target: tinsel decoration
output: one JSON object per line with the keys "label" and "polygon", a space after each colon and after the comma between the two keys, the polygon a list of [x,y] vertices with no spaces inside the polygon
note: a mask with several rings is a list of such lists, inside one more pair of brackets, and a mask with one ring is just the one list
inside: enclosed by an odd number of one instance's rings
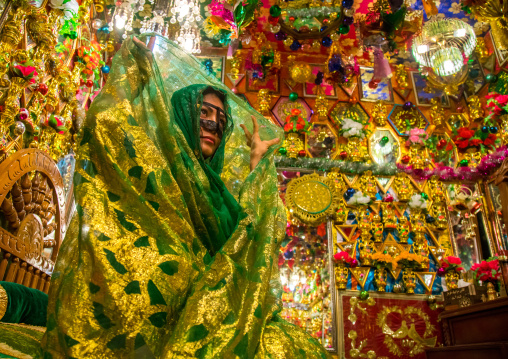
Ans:
{"label": "tinsel decoration", "polygon": [[474,168],[466,166],[455,168],[444,166],[433,168],[415,169],[411,166],[406,166],[401,164],[397,164],[398,169],[417,179],[425,180],[437,175],[440,180],[445,181],[463,180],[470,181],[477,181],[493,173],[503,162],[508,156],[508,146],[502,146],[495,151],[494,153],[485,155],[481,160],[477,167]]}
{"label": "tinsel decoration", "polygon": [[385,176],[390,176],[394,175],[398,172],[397,167],[394,163],[390,163],[379,165],[374,163],[368,164],[364,162],[349,162],[332,160],[325,158],[289,158],[280,156],[276,156],[274,161],[276,166],[280,168],[304,168],[323,171],[328,171],[334,168],[338,168],[343,173],[360,174],[370,170],[374,175]]}

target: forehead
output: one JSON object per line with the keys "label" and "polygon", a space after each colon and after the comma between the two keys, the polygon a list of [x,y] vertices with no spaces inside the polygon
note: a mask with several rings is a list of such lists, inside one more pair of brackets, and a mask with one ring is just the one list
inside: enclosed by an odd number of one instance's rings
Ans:
{"label": "forehead", "polygon": [[207,94],[203,96],[203,101],[211,104],[224,110],[224,105],[222,101],[214,94]]}

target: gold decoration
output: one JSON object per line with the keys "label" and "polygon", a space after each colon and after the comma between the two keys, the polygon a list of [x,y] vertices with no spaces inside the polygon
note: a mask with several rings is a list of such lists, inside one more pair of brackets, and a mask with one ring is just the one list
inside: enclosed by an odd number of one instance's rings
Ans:
{"label": "gold decoration", "polygon": [[289,74],[291,79],[296,83],[304,83],[310,81],[312,77],[312,68],[309,64],[302,62],[295,62],[295,56],[292,55],[288,57]]}
{"label": "gold decoration", "polygon": [[363,267],[364,266],[368,266],[372,265],[372,256],[375,252],[375,247],[374,242],[370,239],[363,237],[363,231],[362,233],[362,237],[359,242],[360,259],[361,259]]}
{"label": "gold decoration", "polygon": [[447,271],[445,274],[445,279],[446,285],[448,290],[458,288],[459,275],[460,274],[454,271]]}
{"label": "gold decoration", "polygon": [[435,281],[436,276],[436,272],[415,272],[415,274],[422,284],[428,293],[431,294],[434,281]]}
{"label": "gold decoration", "polygon": [[488,58],[490,54],[484,39],[483,37],[477,37],[477,43],[475,48],[475,52],[479,61],[483,64]]}
{"label": "gold decoration", "polygon": [[428,193],[431,197],[434,203],[445,203],[446,201],[445,190],[444,190],[442,182],[438,180],[437,176],[432,176],[428,182],[427,185]]}
{"label": "gold decoration", "polygon": [[384,226],[382,222],[381,223],[381,218],[380,216],[376,214],[373,218],[372,228],[374,241],[376,243],[382,242],[383,240],[383,234]]}
{"label": "gold decoration", "polygon": [[478,21],[488,22],[490,25],[492,38],[499,50],[508,50],[508,24],[507,20],[508,12],[508,4],[500,0],[485,0],[487,1],[478,2],[478,5],[470,5],[473,14],[477,16]]}
{"label": "gold decoration", "polygon": [[286,149],[286,156],[290,158],[297,158],[299,154],[299,152],[305,149],[304,144],[304,142],[299,138],[298,134],[294,133],[289,133],[285,139],[282,147]]}
{"label": "gold decoration", "polygon": [[349,273],[348,269],[343,262],[339,261],[337,264],[334,271],[335,275],[336,286],[338,290],[345,290],[347,286],[348,278],[348,273]]}
{"label": "gold decoration", "polygon": [[6,312],[8,305],[8,296],[4,288],[0,285],[0,320],[2,319]]}
{"label": "gold decoration", "polygon": [[325,95],[323,94],[318,94],[316,100],[315,104],[317,116],[318,116],[318,119],[327,119],[328,111],[328,100],[327,100]]}
{"label": "gold decoration", "polygon": [[393,208],[393,206],[391,203],[383,202],[381,204],[383,216],[384,227],[386,228],[393,229],[397,228],[397,217]]}
{"label": "gold decoration", "polygon": [[427,123],[419,111],[415,109],[411,109],[407,110],[402,108],[395,113],[395,115],[391,117],[393,122],[395,126],[400,132],[404,132],[408,127],[412,128],[416,128],[425,129]]}
{"label": "gold decoration", "polygon": [[348,161],[357,162],[366,162],[370,164],[371,160],[368,154],[367,138],[361,139],[358,137],[349,137],[346,146],[341,146],[341,150],[346,150],[348,157]]}
{"label": "gold decoration", "polygon": [[448,223],[446,213],[446,208],[444,203],[433,203],[433,204],[430,211],[430,215],[435,218],[436,221],[433,224],[437,229],[442,230],[446,229],[448,227]]}
{"label": "gold decoration", "polygon": [[397,193],[399,201],[405,202],[409,201],[414,193],[414,188],[411,183],[411,181],[407,175],[403,172],[399,172],[394,179],[394,188]]}
{"label": "gold decoration", "polygon": [[362,266],[363,267],[349,268],[349,269],[352,274],[357,281],[360,286],[361,286],[362,290],[364,289],[366,281],[367,281],[368,275],[371,268]]}
{"label": "gold decoration", "polygon": [[395,66],[395,78],[400,89],[405,89],[409,88],[409,84],[408,80],[409,76],[404,65],[400,64]]}
{"label": "gold decoration", "polygon": [[416,286],[416,282],[414,270],[406,268],[408,269],[404,269],[403,276],[403,281],[406,288],[406,293],[409,294],[414,294],[414,290]]}
{"label": "gold decoration", "polygon": [[474,121],[483,118],[484,112],[481,102],[477,95],[473,95],[475,96],[470,96],[467,100],[469,110],[469,114],[470,118]]}
{"label": "gold decoration", "polygon": [[19,97],[20,93],[23,89],[29,85],[29,82],[19,77],[15,77],[11,79],[11,85],[8,91],[7,96],[5,100],[5,107],[0,117],[0,137],[8,132],[8,128],[15,122],[15,117],[18,113],[20,109],[19,102]]}
{"label": "gold decoration", "polygon": [[425,158],[426,153],[426,149],[425,146],[417,144],[412,144],[410,147],[409,153],[410,159],[410,164],[413,168],[414,169],[424,169],[426,166],[427,162],[427,158]]}
{"label": "gold decoration", "polygon": [[372,118],[374,122],[377,126],[385,126],[387,121],[387,115],[388,117],[386,105],[385,106],[384,101],[380,100],[381,101],[377,101],[373,108],[371,115]]}
{"label": "gold decoration", "polygon": [[327,216],[332,215],[337,207],[339,202],[338,194],[335,189],[335,183],[329,178],[320,176],[316,174],[312,174],[296,178],[289,182],[286,193],[286,205],[292,211],[293,215],[305,223],[312,224],[319,224],[326,220]]}
{"label": "gold decoration", "polygon": [[437,127],[435,128],[441,129],[445,124],[445,114],[444,110],[441,105],[441,99],[436,97],[431,99],[430,117],[432,121],[432,123]]}
{"label": "gold decoration", "polygon": [[376,200],[377,189],[375,177],[373,176],[372,171],[368,170],[363,173],[356,184],[363,193],[365,195],[369,196],[372,200]]}
{"label": "gold decoration", "polygon": [[487,290],[488,301],[495,300],[497,295],[497,293],[492,282],[489,282],[487,285],[488,289]]}
{"label": "gold decoration", "polygon": [[367,239],[370,237],[370,231],[372,227],[372,216],[368,213],[366,209],[364,209],[355,217],[359,218],[358,223],[358,227],[361,231],[361,237]]}
{"label": "gold decoration", "polygon": [[[391,354],[397,357],[413,357],[424,352],[426,347],[435,347],[437,342],[437,336],[430,337],[435,331],[435,327],[431,322],[429,316],[418,307],[409,306],[403,309],[398,306],[387,307],[387,306],[378,314],[376,323],[385,336],[384,342],[388,348]],[[388,324],[388,316],[393,313],[397,313],[402,317],[402,321],[401,325],[398,329],[394,330]],[[425,323],[425,330],[422,337],[417,333],[415,325],[415,317],[421,320]],[[403,349],[394,341],[398,340]],[[410,325],[408,329],[408,322]]]}
{"label": "gold decoration", "polygon": [[258,93],[257,101],[256,105],[258,110],[261,114],[265,116],[270,114],[270,107],[272,96],[269,89],[260,89]]}
{"label": "gold decoration", "polygon": [[379,292],[385,292],[385,290],[387,283],[387,274],[386,269],[383,267],[375,270],[375,280],[378,293]]}
{"label": "gold decoration", "polygon": [[400,218],[399,216],[399,224],[398,222],[397,227],[400,243],[407,243],[410,232],[410,225],[408,220],[405,216],[401,216]]}

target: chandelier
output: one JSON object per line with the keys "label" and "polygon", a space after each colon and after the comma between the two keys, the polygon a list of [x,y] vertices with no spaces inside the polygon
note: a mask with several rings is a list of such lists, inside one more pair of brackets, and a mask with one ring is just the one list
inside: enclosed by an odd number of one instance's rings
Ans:
{"label": "chandelier", "polygon": [[472,27],[468,24],[460,20],[454,19],[446,19],[442,20],[431,20],[425,23],[421,34],[413,39],[412,52],[414,57],[419,64],[423,66],[432,68],[435,73],[439,76],[449,76],[458,72],[463,68],[465,60],[471,55],[475,48],[476,44],[476,37]]}
{"label": "chandelier", "polygon": [[[145,3],[146,4],[155,5],[152,18],[145,16],[141,23],[140,33],[155,33],[165,37],[170,37],[177,42],[185,50],[190,53],[201,53],[200,46],[201,39],[199,26],[202,21],[200,11],[199,0],[171,0],[169,1],[159,0],[154,4],[154,0],[124,0],[123,2],[118,1],[114,10],[110,10],[109,16],[111,20],[108,24],[110,33],[115,28],[120,31],[124,31],[122,38],[127,38],[127,33],[132,33],[133,29],[133,20],[134,14],[143,11]],[[176,35],[171,29],[178,29]]]}

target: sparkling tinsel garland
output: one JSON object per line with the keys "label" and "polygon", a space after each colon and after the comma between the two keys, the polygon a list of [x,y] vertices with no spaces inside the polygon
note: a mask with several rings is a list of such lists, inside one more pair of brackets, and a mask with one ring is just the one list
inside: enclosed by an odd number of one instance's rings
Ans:
{"label": "sparkling tinsel garland", "polygon": [[508,147],[505,146],[500,147],[494,152],[483,157],[477,167],[471,167],[467,166],[455,168],[444,166],[435,168],[417,169],[412,168],[412,166],[405,166],[401,164],[397,164],[398,169],[417,179],[424,180],[436,176],[443,181],[463,180],[470,181],[477,181],[493,173],[503,162],[508,156]]}
{"label": "sparkling tinsel garland", "polygon": [[329,171],[334,168],[339,169],[342,173],[361,174],[368,170],[372,171],[374,175],[387,176],[395,175],[398,171],[395,163],[388,163],[383,165],[379,165],[374,163],[356,162],[351,162],[332,160],[325,158],[298,158],[294,159],[281,156],[275,156],[275,165],[280,168],[296,168],[317,170],[324,171]]}

